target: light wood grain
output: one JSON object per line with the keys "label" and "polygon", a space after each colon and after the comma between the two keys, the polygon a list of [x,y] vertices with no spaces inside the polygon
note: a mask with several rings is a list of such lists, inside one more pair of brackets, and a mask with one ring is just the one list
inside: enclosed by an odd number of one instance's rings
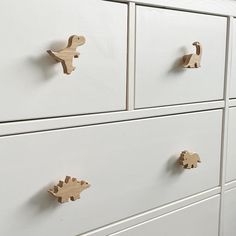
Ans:
{"label": "light wood grain", "polygon": [[61,62],[63,69],[64,73],[66,74],[70,74],[74,71],[76,67],[74,66],[73,65],[73,60],[74,58],[78,58],[80,54],[76,51],[77,47],[83,45],[85,42],[86,41],[84,36],[81,36],[73,35],[69,37],[67,47],[58,51],[56,51],[48,50],[49,55],[53,57],[56,61]]}
{"label": "light wood grain", "polygon": [[179,164],[185,168],[186,169],[197,168],[197,163],[200,162],[201,162],[199,155],[196,153],[191,153],[187,151],[183,151],[180,156],[179,159]]}
{"label": "light wood grain", "polygon": [[184,56],[183,59],[183,67],[186,68],[198,68],[202,65],[200,65],[202,54],[202,45],[198,42],[194,42],[193,45],[194,46],[196,47],[196,53],[194,54],[189,54]]}
{"label": "light wood grain", "polygon": [[63,181],[59,181],[59,182],[53,189],[49,189],[48,192],[58,199],[58,202],[63,203],[67,202],[70,200],[74,201],[80,199],[80,193],[84,190],[90,187],[90,186],[87,182],[83,181],[79,181],[75,178],[71,178],[70,176],[66,176],[65,180]]}

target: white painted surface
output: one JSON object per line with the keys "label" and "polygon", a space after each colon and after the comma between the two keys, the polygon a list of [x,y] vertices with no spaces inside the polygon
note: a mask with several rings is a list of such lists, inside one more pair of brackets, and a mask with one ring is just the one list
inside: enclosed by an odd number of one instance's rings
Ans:
{"label": "white painted surface", "polygon": [[236,179],[236,148],[235,144],[236,136],[236,121],[235,123],[236,117],[236,108],[230,108],[229,116],[228,131],[228,146],[227,161],[226,180],[228,182]]}
{"label": "white painted surface", "polygon": [[218,14],[223,15],[236,16],[236,4],[235,0],[197,0],[199,1],[193,0],[130,0],[132,1],[126,0],[112,0],[119,2],[119,1],[126,2],[132,2],[130,1],[140,4],[162,7],[170,8],[189,11],[208,13],[213,14]]}
{"label": "white painted surface", "polygon": [[135,77],[135,48],[136,28],[136,7],[135,3],[130,2],[129,4],[128,21],[128,58],[127,67],[128,65],[127,77],[128,81],[127,82],[127,110],[134,110],[135,88],[134,89]]}
{"label": "white painted surface", "polygon": [[[38,236],[45,235],[49,232],[53,232],[56,236],[75,235],[154,208],[159,206],[203,191],[219,185],[220,152],[222,111],[214,111],[172,116],[112,124],[70,129],[60,131],[39,133],[1,138],[0,143],[1,154],[3,158],[4,165],[0,165],[0,173],[8,183],[1,186],[1,191],[5,194],[1,196],[0,235]],[[85,179],[91,183],[91,188],[82,193],[80,200],[59,206],[49,197],[46,191],[55,181],[66,175],[70,175]],[[201,158],[202,162],[197,169],[184,170],[176,164],[180,152],[185,149],[198,152]]]}
{"label": "white painted surface", "polygon": [[214,236],[218,235],[219,206],[219,196],[214,197],[184,208],[151,220],[138,225],[135,227],[129,228],[119,233],[111,234],[111,236],[142,236],[146,235],[151,236],[158,236],[156,235],[164,236],[174,236],[172,235],[181,236]]}
{"label": "white painted surface", "polygon": [[[224,75],[226,36],[227,18],[193,13],[147,7],[138,6],[137,11],[136,57],[135,106],[137,108],[157,106],[213,100],[223,99]],[[203,47],[203,51],[201,67],[197,69],[185,69],[181,67],[182,57],[187,54],[195,52],[195,48],[191,45],[195,41],[200,41]]]}
{"label": "white painted surface", "polygon": [[115,122],[138,119],[143,118],[148,118],[158,116],[169,115],[173,114],[186,113],[196,111],[212,110],[217,109],[224,108],[224,101],[218,101],[214,102],[196,103],[186,105],[168,106],[156,108],[149,109],[145,109],[129,111],[113,112],[106,113],[85,115],[81,116],[63,117],[51,119],[46,119],[27,121],[16,122],[4,123],[0,123],[0,136],[6,135],[19,134],[33,132],[43,131],[48,130],[63,129],[67,128],[74,127],[84,126],[92,124],[99,124]]}
{"label": "white painted surface", "polygon": [[224,214],[224,231],[223,236],[232,236],[236,235],[236,226],[235,222],[236,216],[236,190],[235,188],[230,190],[225,193],[225,197]]}
{"label": "white painted surface", "polygon": [[236,65],[235,67],[236,63],[236,20],[234,17],[234,24],[232,25],[233,29],[233,37],[232,54],[232,62],[231,73],[231,77],[230,84],[231,82],[230,91],[230,98],[236,98]]}
{"label": "white painted surface", "polygon": [[236,188],[236,180],[229,182],[225,184],[225,189],[228,190],[233,189],[231,188]]}
{"label": "white painted surface", "polygon": [[[2,58],[0,66],[1,71],[0,102],[0,121],[37,118],[30,121],[4,122],[0,124],[0,135],[9,135],[27,132],[69,128],[65,130],[0,138],[1,162],[0,170],[1,176],[5,176],[1,186],[0,221],[0,235],[39,236],[51,234],[59,236],[72,235],[99,227],[103,227],[84,235],[104,236],[147,221],[142,225],[127,231],[129,236],[154,235],[166,225],[171,236],[182,229],[178,235],[182,235],[187,226],[179,227],[183,222],[191,220],[187,236],[194,234],[212,236],[218,235],[211,226],[218,216],[218,208],[207,200],[182,210],[178,209],[221,192],[222,219],[218,222],[225,226],[220,232],[220,236],[235,236],[235,190],[224,192],[235,187],[234,128],[229,136],[230,142],[229,153],[233,154],[229,159],[227,167],[228,183],[224,183],[226,156],[227,151],[222,151],[221,167],[220,162],[221,137],[226,138],[228,123],[228,106],[236,106],[236,99],[228,101],[229,72],[225,77],[225,100],[186,104],[187,100],[183,99],[183,104],[143,109],[132,111],[134,103],[134,93],[135,21],[134,2],[174,8],[231,15],[236,15],[236,2],[231,0],[137,0],[130,3],[129,23],[127,21],[127,4],[96,0],[64,1],[34,1],[25,0],[18,2],[2,0],[0,10],[0,23],[2,35]],[[81,201],[59,207],[46,193],[47,187],[68,173],[86,179],[92,183],[92,188],[81,194]],[[45,51],[50,48],[59,48],[64,44],[67,37],[74,32],[90,36],[85,45],[79,49],[81,56],[76,62],[77,70],[69,77],[62,75],[62,67],[47,58]],[[185,20],[188,25],[184,39],[203,31],[211,43],[211,47],[222,43],[224,32],[213,41],[210,36],[218,33],[226,24],[226,20],[213,16],[204,16],[200,14],[190,14],[197,17],[193,20]],[[205,161],[195,171],[181,173],[171,168],[174,159],[185,144],[202,153]],[[219,111],[152,118],[159,116],[223,108],[225,116],[223,123],[224,133],[220,134],[222,112]],[[236,98],[234,74],[235,46],[229,45],[229,51],[233,53],[232,76],[230,96]],[[219,86],[218,73],[216,78],[207,77],[209,94],[216,93],[215,86]],[[201,19],[216,19],[217,28],[206,29],[212,21]],[[162,31],[158,32],[157,42],[169,28],[164,24]],[[168,226],[171,221],[176,226],[176,219],[179,223],[175,231]],[[175,45],[165,41],[163,51]],[[159,22],[159,17],[153,29],[147,24],[151,31],[155,33]],[[69,129],[70,127],[91,125],[104,124],[95,126]],[[224,63],[218,64],[214,71],[221,70]],[[204,96],[206,84],[202,85],[200,92]],[[201,222],[204,227],[198,228],[194,221]],[[225,45],[217,47],[217,52],[225,49]],[[227,146],[227,138],[222,142],[224,150]],[[179,99],[186,95],[186,85]],[[172,90],[170,96],[165,101],[172,98],[176,91]],[[172,16],[168,15],[170,19],[164,22],[173,23]],[[226,68],[231,68],[230,60],[226,64]],[[125,109],[126,104],[129,111],[116,111]],[[189,13],[177,12],[182,15],[190,15]],[[194,50],[190,44],[187,51]],[[99,114],[86,114],[96,112],[106,112]],[[151,119],[133,121],[147,117]],[[154,221],[149,221],[154,217],[160,217]],[[59,116],[51,120],[50,116]],[[125,58],[128,51],[130,58]],[[179,23],[183,24],[184,16]],[[130,29],[127,33],[127,22]],[[234,125],[232,120],[229,129]],[[127,51],[127,35],[129,42]],[[129,80],[126,82],[126,72]],[[195,86],[195,92],[200,88]],[[61,17],[54,17],[55,13]],[[63,115],[76,115],[67,117]],[[118,122],[114,124],[104,123]]]}
{"label": "white painted surface", "polygon": [[[19,1],[9,0],[2,0],[0,11],[0,24],[2,39],[0,72],[1,70],[0,103],[0,121],[18,120],[36,118],[61,116],[119,110],[124,110],[126,103],[126,70],[127,38],[127,4],[109,2],[98,0],[71,0],[68,4],[67,0],[46,1],[28,0]],[[66,45],[68,37],[73,34],[85,35],[87,43],[77,49],[81,54],[79,59],[75,59],[74,63],[77,68],[70,76],[63,74],[61,63],[55,64],[53,59],[46,53],[46,49],[61,49]]]}
{"label": "white painted surface", "polygon": [[230,99],[229,104],[231,107],[236,107],[236,99]]}
{"label": "white painted surface", "polygon": [[224,222],[224,213],[222,209],[224,209],[224,194],[226,190],[226,186],[225,182],[226,176],[227,156],[228,148],[228,128],[229,112],[230,102],[229,98],[230,88],[230,80],[231,68],[232,50],[231,50],[233,42],[233,32],[232,27],[234,19],[233,17],[227,17],[227,42],[226,51],[225,72],[224,94],[224,96],[225,106],[223,110],[222,134],[221,154],[222,158],[221,159],[220,178],[221,194],[220,201],[219,232],[218,236],[223,236],[224,230],[223,226]]}
{"label": "white painted surface", "polygon": [[124,229],[132,227],[136,225],[150,220],[171,212],[171,211],[175,211],[179,209],[202,200],[215,196],[216,194],[220,194],[221,188],[220,190],[220,186],[215,188],[211,189],[192,196],[176,201],[171,203],[151,210],[120,221],[114,223],[90,232],[80,235],[87,236],[102,236],[109,235],[116,232],[119,232]]}

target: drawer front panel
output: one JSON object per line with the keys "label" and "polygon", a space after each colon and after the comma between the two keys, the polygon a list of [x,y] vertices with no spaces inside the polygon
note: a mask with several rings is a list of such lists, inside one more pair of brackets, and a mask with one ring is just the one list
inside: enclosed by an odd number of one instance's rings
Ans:
{"label": "drawer front panel", "polygon": [[[225,58],[226,36],[227,18],[221,17],[177,11],[138,6],[137,11],[136,68],[135,108],[140,108],[167,105],[223,99],[224,72]],[[195,53],[195,49],[191,43],[199,41],[203,48],[202,53],[201,68],[182,68],[183,55]]]}
{"label": "drawer front panel", "polygon": [[236,63],[236,42],[235,44],[236,36],[236,20],[234,17],[233,30],[233,38],[232,59],[231,73],[230,90],[230,98],[236,98],[236,65],[235,67]]}
{"label": "drawer front panel", "polygon": [[[214,187],[219,185],[219,176],[222,110],[203,112],[131,121],[86,127],[0,138],[0,148],[3,161],[0,167],[0,174],[9,182],[2,185],[1,191],[5,194],[1,196],[0,235],[39,236],[52,232],[57,236],[75,235],[156,207]],[[81,194],[81,199],[75,202],[66,203],[60,206],[52,200],[46,191],[55,181],[64,177],[65,175],[69,175],[87,180],[92,186]],[[177,164],[177,160],[181,151],[186,150],[198,152],[202,161],[196,169],[184,169]]]}
{"label": "drawer front panel", "polygon": [[236,235],[236,227],[235,223],[236,213],[236,189],[231,189],[225,193],[224,214],[224,221],[223,219],[224,225],[224,232],[223,236],[231,236]]}
{"label": "drawer front panel", "polygon": [[[66,0],[39,1],[33,0],[24,0],[24,4],[10,0],[2,0],[0,14],[0,25],[2,37],[2,47],[1,52],[2,58],[0,66],[1,75],[0,98],[0,104],[1,108],[0,121],[29,119],[34,118],[62,116],[118,110],[124,110],[126,101],[126,75],[127,19],[127,4],[95,0],[88,1],[84,0],[71,0],[69,4]],[[63,74],[62,65],[54,61],[46,52],[49,49],[59,50],[65,47],[69,36],[74,34],[83,35],[86,39],[86,43],[76,49],[80,54],[78,59],[74,58],[75,71],[68,75]]]}
{"label": "drawer front panel", "polygon": [[137,226],[123,231],[119,233],[112,234],[111,236],[142,236],[146,235],[151,236],[161,235],[166,236],[174,236],[172,235],[181,236],[197,236],[201,235],[208,236],[214,236],[218,235],[219,209],[219,196],[206,200],[195,204],[176,211],[151,220],[143,223]]}
{"label": "drawer front panel", "polygon": [[225,201],[224,206],[224,232],[223,236],[229,236],[236,235],[236,227],[235,223],[236,213],[236,190],[235,188],[225,192],[225,198],[224,196]]}
{"label": "drawer front panel", "polygon": [[228,133],[228,145],[227,160],[226,179],[227,183],[229,181],[235,180],[236,178],[236,149],[235,145],[236,135],[236,108],[230,108],[229,113]]}

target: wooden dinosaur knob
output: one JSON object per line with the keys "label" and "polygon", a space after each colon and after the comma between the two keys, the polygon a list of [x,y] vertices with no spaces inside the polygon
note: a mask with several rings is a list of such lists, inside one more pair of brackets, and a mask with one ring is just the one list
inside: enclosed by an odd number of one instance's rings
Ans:
{"label": "wooden dinosaur knob", "polygon": [[187,151],[183,151],[180,155],[179,160],[179,164],[184,167],[183,168],[187,169],[196,168],[197,166],[198,161],[200,163],[201,161],[199,155],[196,153],[191,153]]}
{"label": "wooden dinosaur knob", "polygon": [[48,192],[58,199],[58,202],[62,203],[67,202],[70,200],[74,201],[78,199],[80,199],[80,193],[84,190],[90,187],[90,186],[87,182],[83,181],[79,181],[75,178],[71,178],[70,176],[66,176],[65,180],[63,181],[59,181],[59,182],[53,189],[49,189]]}
{"label": "wooden dinosaur knob", "polygon": [[63,69],[64,73],[67,74],[71,74],[71,72],[75,70],[75,67],[73,65],[73,60],[74,58],[78,58],[80,54],[76,50],[77,47],[83,45],[85,42],[86,41],[84,36],[81,36],[73,35],[69,37],[67,47],[58,51],[56,51],[48,50],[49,55],[53,57],[56,61],[61,62]]}
{"label": "wooden dinosaur knob", "polygon": [[200,66],[201,59],[202,55],[202,47],[200,43],[198,42],[194,42],[193,45],[194,46],[196,47],[196,53],[194,54],[189,54],[184,56],[183,59],[183,67],[186,68],[199,68]]}

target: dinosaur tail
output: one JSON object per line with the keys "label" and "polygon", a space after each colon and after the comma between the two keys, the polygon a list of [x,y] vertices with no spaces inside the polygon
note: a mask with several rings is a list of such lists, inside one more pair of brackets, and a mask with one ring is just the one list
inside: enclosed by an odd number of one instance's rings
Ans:
{"label": "dinosaur tail", "polygon": [[58,61],[60,61],[59,53],[55,52],[51,50],[47,50],[47,53],[52,56],[52,57]]}

